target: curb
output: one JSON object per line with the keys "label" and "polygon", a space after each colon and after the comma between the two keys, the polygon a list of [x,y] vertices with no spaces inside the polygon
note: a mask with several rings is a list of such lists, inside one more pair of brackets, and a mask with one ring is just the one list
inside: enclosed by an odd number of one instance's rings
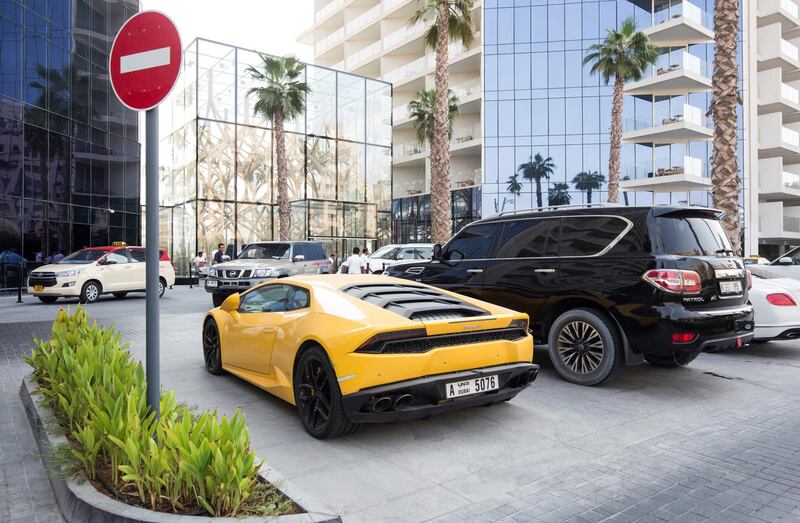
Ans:
{"label": "curb", "polygon": [[[91,521],[118,523],[188,523],[207,522],[254,523],[258,522],[287,523],[341,523],[340,517],[331,514],[298,489],[291,485],[285,477],[270,467],[262,465],[260,475],[306,512],[301,514],[287,515],[269,518],[249,517],[245,518],[227,517],[192,516],[150,511],[144,508],[125,504],[97,491],[92,484],[87,481],[80,483],[74,478],[64,479],[49,474],[49,480],[59,508],[66,521],[75,523]],[[42,418],[53,419],[52,413],[40,400],[32,398],[31,391],[37,388],[30,375],[23,377],[19,393],[46,470],[49,471],[53,469],[50,447],[58,444],[68,444],[68,440],[64,436],[51,433],[44,426]]]}

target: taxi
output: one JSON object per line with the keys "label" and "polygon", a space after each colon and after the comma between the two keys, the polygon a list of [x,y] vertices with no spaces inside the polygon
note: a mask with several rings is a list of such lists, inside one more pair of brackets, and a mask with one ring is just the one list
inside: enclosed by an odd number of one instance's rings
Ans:
{"label": "taxi", "polygon": [[[78,297],[81,303],[91,303],[97,301],[102,294],[111,294],[117,298],[123,298],[130,292],[144,292],[146,276],[146,249],[140,246],[128,246],[123,242],[115,242],[110,246],[85,248],[69,255],[57,262],[40,267],[32,271],[28,279],[27,292],[45,303],[53,303],[60,297]],[[163,296],[166,288],[173,285],[175,281],[175,271],[165,249],[160,249],[159,274],[159,296]]]}

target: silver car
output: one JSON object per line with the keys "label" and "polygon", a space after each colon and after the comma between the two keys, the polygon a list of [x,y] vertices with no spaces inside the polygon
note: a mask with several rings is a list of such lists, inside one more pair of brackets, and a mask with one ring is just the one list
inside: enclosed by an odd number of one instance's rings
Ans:
{"label": "silver car", "polygon": [[748,268],[752,273],[764,276],[768,278],[791,278],[796,280],[800,280],[800,246],[774,260],[768,265],[749,265]]}
{"label": "silver car", "polygon": [[300,241],[281,242],[277,241],[266,241],[247,244],[236,259],[214,265],[208,269],[208,275],[205,281],[205,290],[212,294],[213,306],[218,307],[231,294],[242,291],[268,280],[299,274],[327,274],[332,272],[332,265],[326,256],[322,245],[316,242]]}
{"label": "silver car", "polygon": [[381,274],[387,267],[406,261],[423,260],[427,260],[431,259],[433,250],[433,244],[425,243],[416,243],[412,244],[393,244],[387,245],[377,250],[368,257],[368,273]]}

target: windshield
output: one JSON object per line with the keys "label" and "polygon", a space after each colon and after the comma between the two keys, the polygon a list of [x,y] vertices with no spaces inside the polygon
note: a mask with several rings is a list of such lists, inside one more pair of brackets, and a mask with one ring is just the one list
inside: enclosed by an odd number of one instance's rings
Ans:
{"label": "windshield", "polygon": [[663,216],[656,218],[656,224],[660,240],[660,246],[664,254],[669,254],[685,256],[702,256],[731,255],[735,254],[731,249],[731,245],[719,221],[712,218],[693,216]]}
{"label": "windshield", "polygon": [[290,248],[289,244],[279,243],[271,243],[269,244],[252,244],[247,246],[239,255],[236,259],[288,259]]}
{"label": "windshield", "polygon": [[109,252],[108,250],[98,249],[83,249],[67,256],[56,263],[61,264],[88,264],[96,261]]}
{"label": "windshield", "polygon": [[392,259],[399,249],[399,247],[395,246],[386,246],[379,249],[369,256],[371,258],[385,258]]}

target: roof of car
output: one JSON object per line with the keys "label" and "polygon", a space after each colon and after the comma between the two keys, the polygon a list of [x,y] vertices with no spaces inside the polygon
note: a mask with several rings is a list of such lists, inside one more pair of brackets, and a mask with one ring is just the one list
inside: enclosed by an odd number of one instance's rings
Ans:
{"label": "roof of car", "polygon": [[720,213],[717,209],[695,206],[660,205],[654,206],[637,206],[605,205],[603,206],[589,207],[565,208],[549,210],[529,210],[517,212],[508,212],[487,217],[474,223],[481,223],[538,217],[573,215],[628,215],[651,213],[655,216],[662,216],[678,212]]}

